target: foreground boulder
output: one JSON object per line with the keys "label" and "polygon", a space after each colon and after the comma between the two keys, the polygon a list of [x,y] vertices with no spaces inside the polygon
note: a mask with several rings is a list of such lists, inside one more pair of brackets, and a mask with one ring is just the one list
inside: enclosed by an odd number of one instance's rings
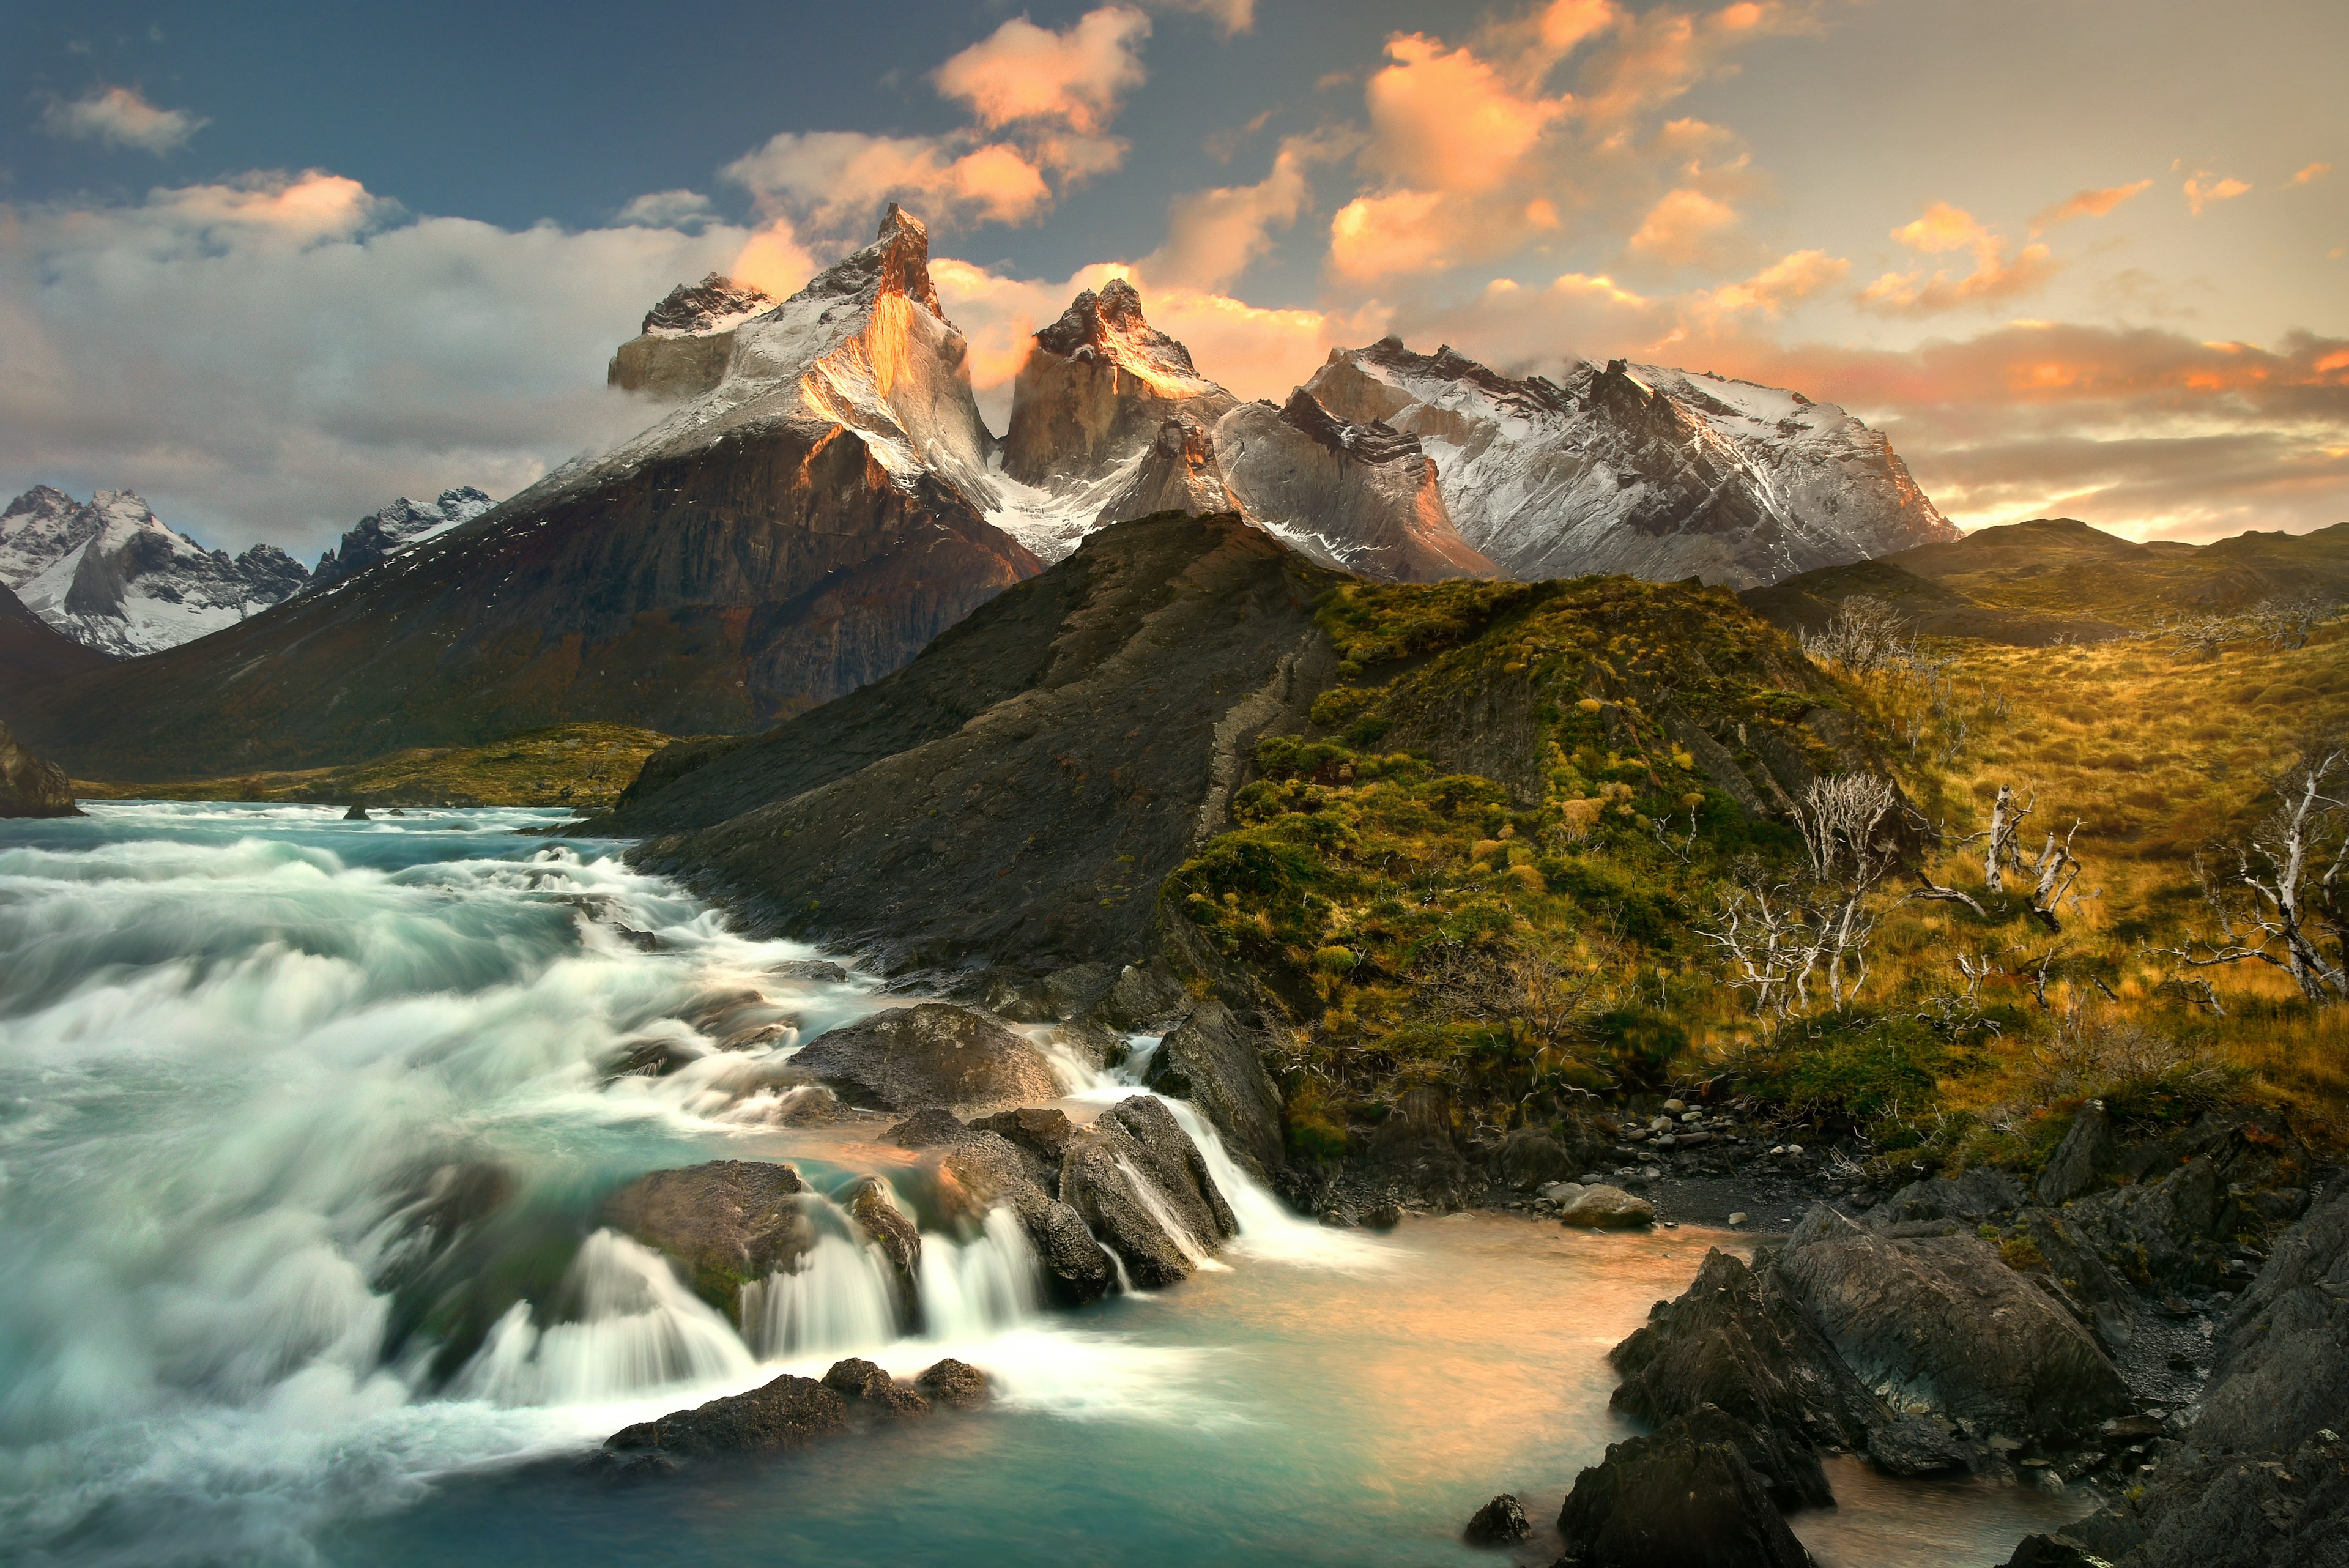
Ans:
{"label": "foreground boulder", "polygon": [[1819,1204],[1797,1228],[1775,1263],[1776,1274],[1858,1377],[1900,1410],[1934,1412],[1980,1437],[1998,1435],[2067,1446],[2094,1436],[2103,1420],[2132,1413],[2135,1406],[2122,1377],[2088,1333],[2058,1304],[2007,1267],[1996,1249],[1974,1234],[1889,1238]]}
{"label": "foreground boulder", "polygon": [[604,1204],[603,1222],[680,1264],[693,1291],[733,1321],[740,1322],[740,1295],[744,1285],[792,1269],[816,1244],[817,1233],[799,1198],[806,1189],[793,1168],[783,1164],[727,1160],[646,1175],[617,1191]]}
{"label": "foreground boulder", "polygon": [[1150,1090],[1195,1103],[1217,1129],[1236,1159],[1257,1168],[1259,1176],[1279,1168],[1284,1161],[1280,1096],[1265,1068],[1257,1040],[1221,1002],[1211,1000],[1200,1005],[1181,1025],[1167,1034],[1150,1061],[1143,1082]]}
{"label": "foreground boulder", "polygon": [[1652,1224],[1656,1212],[1652,1203],[1614,1186],[1599,1184],[1581,1188],[1567,1199],[1560,1210],[1560,1223],[1572,1229],[1638,1229]]}
{"label": "foreground boulder", "polygon": [[1710,1404],[1773,1439],[1767,1447],[1749,1447],[1748,1454],[1783,1507],[1831,1502],[1817,1450],[1862,1449],[1882,1469],[1899,1476],[1929,1473],[1961,1466],[1964,1456],[1939,1429],[1920,1418],[1897,1417],[1859,1383],[1827,1340],[1767,1269],[1754,1271],[1734,1257],[1714,1249],[1682,1297],[1654,1308],[1647,1324],[1609,1353],[1622,1378],[1611,1404],[1627,1414],[1658,1426]]}
{"label": "foreground boulder", "polygon": [[1057,1097],[1061,1089],[1043,1054],[1022,1036],[973,1011],[946,1003],[927,1003],[889,1012],[816,1037],[793,1058],[792,1066],[830,1082],[852,1104],[905,1112],[927,1106],[988,1104]]}
{"label": "foreground boulder", "polygon": [[80,815],[66,774],[58,767],[28,753],[17,743],[5,723],[0,723],[0,817],[58,817]]}
{"label": "foreground boulder", "polygon": [[1749,1429],[1713,1407],[1671,1421],[1653,1434],[1610,1446],[1601,1465],[1582,1470],[1558,1515],[1566,1559],[1578,1568],[1811,1568],[1813,1560],[1786,1525],[1766,1486],[1745,1457]]}
{"label": "foreground boulder", "polygon": [[1108,1292],[1115,1275],[1111,1260],[1075,1210],[1048,1191],[1041,1178],[1050,1173],[1020,1147],[996,1132],[964,1127],[942,1110],[923,1111],[893,1131],[906,1147],[937,1147],[938,1199],[948,1222],[973,1235],[997,1206],[1009,1207],[1019,1219],[1041,1269],[1048,1295],[1062,1305],[1082,1305]]}
{"label": "foreground boulder", "polygon": [[1061,1199],[1083,1218],[1095,1236],[1118,1255],[1133,1282],[1147,1289],[1174,1283],[1186,1277],[1226,1240],[1237,1233],[1236,1220],[1197,1149],[1160,1100],[1138,1095],[1120,1103],[1071,1138],[1061,1175]]}
{"label": "foreground boulder", "polygon": [[967,1407],[984,1401],[988,1386],[983,1374],[958,1360],[941,1360],[909,1383],[898,1382],[874,1363],[852,1357],[833,1365],[821,1381],[787,1374],[761,1387],[623,1428],[605,1440],[605,1451],[616,1457],[643,1456],[686,1458],[798,1450],[845,1432],[861,1420],[891,1420],[929,1414],[936,1406]]}
{"label": "foreground boulder", "polygon": [[898,1300],[900,1321],[918,1329],[921,1241],[917,1224],[895,1205],[884,1183],[876,1177],[865,1176],[842,1191],[836,1201],[887,1262]]}
{"label": "foreground boulder", "polygon": [[1462,1538],[1469,1544],[1482,1546],[1506,1545],[1526,1539],[1531,1532],[1531,1525],[1516,1494],[1504,1493],[1495,1496],[1473,1515],[1464,1528]]}

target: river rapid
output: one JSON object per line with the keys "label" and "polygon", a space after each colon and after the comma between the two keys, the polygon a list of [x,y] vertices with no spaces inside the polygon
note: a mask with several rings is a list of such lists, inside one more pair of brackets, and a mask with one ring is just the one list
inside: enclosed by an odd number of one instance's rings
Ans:
{"label": "river rapid", "polygon": [[[904,1000],[809,967],[810,949],[741,938],[717,911],[595,846],[521,836],[554,813],[421,810],[359,824],[314,807],[99,802],[82,821],[0,824],[0,1559],[57,1563],[867,1563],[1495,1562],[1456,1541],[1467,1514],[1505,1488],[1546,1523],[1579,1469],[1631,1430],[1609,1413],[1606,1352],[1728,1238],[1687,1231],[1599,1237],[1493,1215],[1412,1220],[1386,1237],[1324,1231],[1247,1182],[1190,1107],[1176,1105],[1241,1220],[1240,1239],[1180,1287],[1050,1313],[1017,1225],[924,1238],[920,1334],[906,1334],[877,1263],[833,1211],[810,1266],[752,1290],[740,1329],[683,1290],[660,1258],[592,1223],[601,1196],[640,1172],[719,1158],[790,1158],[820,1194],[869,1173],[910,1180],[907,1156],[855,1133],[787,1126],[789,1095],[761,1081],[812,1034]],[[616,1487],[571,1467],[616,1428],[853,1353],[905,1376],[950,1353],[985,1368],[999,1396],[986,1410],[847,1438],[802,1457],[699,1466],[669,1480]],[[1832,1472],[1843,1505],[1794,1521],[1826,1568],[2000,1563],[2019,1537],[2081,1512],[2087,1501],[1976,1483],[1883,1483],[1855,1464]],[[507,1217],[419,1295],[419,1222],[489,1189]],[[1069,1112],[1082,1118],[1136,1088],[1063,1055]],[[609,1078],[605,1064],[650,1041],[705,1055],[668,1076]],[[445,1310],[453,1265],[480,1311]]]}

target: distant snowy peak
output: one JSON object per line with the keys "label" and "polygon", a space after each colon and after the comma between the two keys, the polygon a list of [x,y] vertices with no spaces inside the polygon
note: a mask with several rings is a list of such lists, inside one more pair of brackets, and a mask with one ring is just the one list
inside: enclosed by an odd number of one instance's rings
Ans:
{"label": "distant snowy peak", "polygon": [[1223,390],[1197,372],[1185,345],[1147,323],[1138,292],[1124,279],[1115,279],[1097,291],[1082,290],[1058,319],[1034,334],[1035,347],[1046,353],[1068,359],[1097,359],[1143,379],[1163,395],[1192,397]]}
{"label": "distant snowy peak", "polygon": [[309,580],[301,565],[274,545],[256,545],[237,558],[205,549],[161,523],[144,501],[128,491],[100,491],[87,506],[39,486],[0,513],[0,576],[31,611],[78,642],[123,658],[155,652],[221,629],[298,592]]}
{"label": "distant snowy peak", "polygon": [[1437,467],[1444,497],[1460,535],[1512,576],[1529,579],[1610,570],[1663,580],[1693,575],[1738,588],[1958,535],[1913,481],[1886,438],[1839,409],[1784,390],[1658,367],[1572,362],[1560,380],[1507,378],[1446,348],[1423,356],[1392,337],[1363,349],[1336,350],[1307,385],[1328,408],[1346,420],[1381,420],[1418,438]]}
{"label": "distant snowy peak", "polygon": [[328,587],[404,549],[472,520],[492,508],[492,499],[476,488],[460,487],[445,491],[434,501],[421,505],[403,497],[364,519],[342,535],[336,547],[323,554],[307,585],[315,589]]}
{"label": "distant snowy peak", "polygon": [[774,307],[778,301],[764,291],[714,272],[696,285],[680,285],[646,314],[640,330],[645,337],[675,337],[728,331]]}

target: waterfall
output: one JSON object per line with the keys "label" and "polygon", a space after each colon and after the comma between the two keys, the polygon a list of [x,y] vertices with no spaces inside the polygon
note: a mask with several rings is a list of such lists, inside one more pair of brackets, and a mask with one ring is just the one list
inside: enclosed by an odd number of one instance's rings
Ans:
{"label": "waterfall", "polygon": [[938,1235],[924,1235],[918,1291],[929,1337],[936,1340],[962,1342],[985,1337],[1013,1327],[1036,1314],[1041,1303],[1040,1272],[1022,1223],[1010,1208],[999,1207],[989,1212],[978,1236],[965,1243]]}
{"label": "waterfall", "polygon": [[878,1348],[898,1336],[900,1328],[888,1267],[876,1247],[829,1233],[792,1271],[779,1272],[743,1287],[741,1318],[750,1350],[763,1361],[820,1356],[828,1358]]}
{"label": "waterfall", "polygon": [[704,1384],[745,1378],[756,1369],[753,1357],[730,1324],[681,1282],[663,1257],[605,1229],[588,1237],[565,1277],[565,1295],[580,1302],[579,1320],[536,1326],[528,1303],[515,1303],[457,1379],[455,1393],[509,1405],[554,1405],[599,1402],[631,1397],[670,1384]]}

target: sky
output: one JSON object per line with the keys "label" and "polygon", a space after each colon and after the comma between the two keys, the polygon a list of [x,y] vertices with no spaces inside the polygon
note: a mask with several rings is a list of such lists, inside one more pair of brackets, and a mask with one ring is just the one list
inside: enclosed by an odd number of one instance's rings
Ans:
{"label": "sky", "polygon": [[1329,353],[1394,333],[1423,351],[1444,343],[1515,375],[1617,357],[1788,386],[1882,428],[1942,510],[1965,527],[2067,514],[2129,536],[2195,539],[2349,521],[2349,116],[2339,91],[2349,12],[2338,0],[1735,0],[1726,5],[1602,0],[1145,0],[1112,4],[0,4],[0,490],[130,488],[208,546],[275,542],[307,558],[391,498],[473,483],[500,498],[659,413],[604,386],[605,359],[668,287],[719,269],[782,294],[864,239],[893,197],[929,222],[941,299],[969,338],[980,404],[999,431],[1026,337],[1084,287],[1123,275],[1208,374],[1245,396],[1281,398]]}

